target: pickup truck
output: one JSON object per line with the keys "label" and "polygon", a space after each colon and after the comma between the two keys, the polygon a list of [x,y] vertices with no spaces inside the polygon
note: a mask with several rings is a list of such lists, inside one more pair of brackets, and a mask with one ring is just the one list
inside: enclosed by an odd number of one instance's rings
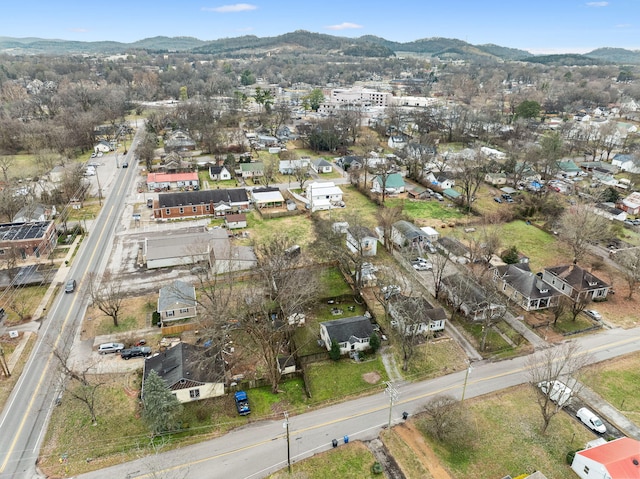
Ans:
{"label": "pickup truck", "polygon": [[239,415],[247,415],[251,413],[247,395],[245,391],[239,391],[234,394],[236,406]]}
{"label": "pickup truck", "polygon": [[120,352],[121,358],[127,360],[131,358],[138,357],[148,357],[151,353],[151,348],[146,346],[135,346],[128,349],[124,349]]}

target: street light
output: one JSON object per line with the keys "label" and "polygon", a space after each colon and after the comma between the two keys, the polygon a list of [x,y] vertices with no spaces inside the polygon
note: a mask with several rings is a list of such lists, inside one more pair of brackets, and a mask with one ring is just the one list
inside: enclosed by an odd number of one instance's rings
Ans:
{"label": "street light", "polygon": [[395,389],[391,383],[392,382],[385,382],[386,386],[385,393],[389,395],[390,404],[389,405],[389,411],[388,428],[390,431],[391,427],[392,411],[393,403],[396,402],[399,396],[399,392]]}
{"label": "street light", "polygon": [[466,390],[468,379],[469,375],[472,370],[471,362],[469,360],[468,367],[466,370],[465,377],[462,394],[461,403],[464,401]]}
{"label": "street light", "polygon": [[291,467],[290,448],[290,444],[289,423],[289,416],[287,411],[284,412],[285,422],[283,423],[283,427],[286,428],[287,450],[287,457],[288,471],[290,475],[291,473]]}

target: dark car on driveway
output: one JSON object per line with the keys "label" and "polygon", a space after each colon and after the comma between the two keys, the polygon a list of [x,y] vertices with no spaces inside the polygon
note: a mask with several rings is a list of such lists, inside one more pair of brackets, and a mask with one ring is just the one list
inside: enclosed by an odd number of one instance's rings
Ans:
{"label": "dark car on driveway", "polygon": [[151,353],[151,348],[146,346],[135,346],[127,349],[124,349],[120,352],[121,358],[127,360],[131,358],[140,357],[148,357]]}

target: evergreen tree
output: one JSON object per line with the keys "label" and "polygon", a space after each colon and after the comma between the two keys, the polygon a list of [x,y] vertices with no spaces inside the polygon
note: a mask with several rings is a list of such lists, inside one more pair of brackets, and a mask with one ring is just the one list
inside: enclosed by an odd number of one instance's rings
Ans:
{"label": "evergreen tree", "polygon": [[334,340],[333,339],[331,346],[331,348],[329,352],[329,355],[332,360],[337,361],[339,360],[341,356],[340,347],[338,343]]}
{"label": "evergreen tree", "polygon": [[380,348],[381,344],[381,340],[378,334],[374,332],[371,336],[370,338],[369,345],[371,349],[374,353]]}
{"label": "evergreen tree", "polygon": [[164,382],[154,369],[148,376],[144,383],[143,410],[143,416],[153,434],[155,435],[174,430],[178,424],[178,419],[183,409],[182,405],[166,386]]}

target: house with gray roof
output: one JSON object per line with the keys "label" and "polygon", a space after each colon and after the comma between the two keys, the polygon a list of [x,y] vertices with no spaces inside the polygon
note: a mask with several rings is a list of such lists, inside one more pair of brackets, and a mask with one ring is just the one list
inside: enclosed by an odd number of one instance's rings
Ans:
{"label": "house with gray roof", "polygon": [[145,359],[143,377],[142,397],[144,397],[144,381],[152,371],[156,371],[158,375],[181,403],[185,403],[208,398],[222,396],[225,392],[225,371],[224,362],[220,354],[212,348],[203,348],[181,342],[171,348]]}
{"label": "house with gray roof", "polygon": [[444,331],[447,317],[446,312],[442,307],[435,307],[425,299],[421,297],[408,297],[400,294],[392,296],[389,303],[389,313],[392,319],[390,324],[401,332],[408,336],[426,335],[434,332]]}
{"label": "house with gray roof", "polygon": [[519,263],[498,266],[493,269],[493,279],[498,285],[499,290],[507,297],[526,311],[531,311],[550,308],[557,305],[561,296],[559,292],[541,278],[534,274],[527,263]]}
{"label": "house with gray roof", "polygon": [[400,220],[393,224],[392,229],[392,242],[401,248],[408,247],[422,249],[422,243],[428,241],[428,235],[417,226],[410,222],[405,220]]}
{"label": "house with gray roof", "polygon": [[471,279],[459,273],[442,278],[442,288],[446,295],[446,298],[453,307],[458,309],[468,318],[475,321],[484,319],[490,317],[497,317],[503,314],[506,310],[506,306],[495,301],[493,297],[479,284]]}
{"label": "house with gray roof", "polygon": [[562,294],[569,297],[575,302],[586,300],[605,299],[611,287],[611,286],[584,269],[575,264],[552,267],[544,269],[542,279]]}
{"label": "house with gray roof", "polygon": [[332,164],[323,158],[318,158],[320,159],[313,160],[311,166],[314,171],[319,174],[326,173],[331,173],[333,169]]}
{"label": "house with gray roof", "polygon": [[195,287],[190,284],[176,279],[171,285],[160,288],[157,305],[157,311],[160,315],[161,321],[164,323],[197,317],[197,305]]}
{"label": "house with gray roof", "polygon": [[195,150],[196,145],[195,141],[191,139],[191,137],[181,130],[177,130],[171,134],[165,141],[164,146],[165,151],[168,152],[174,151],[175,152],[186,151],[190,151]]}
{"label": "house with gray roof", "polygon": [[158,195],[157,206],[154,210],[154,219],[159,220],[166,220],[192,218],[204,216],[223,216],[230,213],[236,213],[245,211],[249,209],[249,200],[246,189],[242,188],[203,190],[187,192],[163,193]]}
{"label": "house with gray roof", "polygon": [[373,327],[369,318],[364,316],[354,316],[320,323],[320,335],[328,352],[331,350],[332,341],[336,341],[340,347],[341,354],[346,354],[355,351],[360,351],[370,348],[369,344],[370,338],[373,333]]}

